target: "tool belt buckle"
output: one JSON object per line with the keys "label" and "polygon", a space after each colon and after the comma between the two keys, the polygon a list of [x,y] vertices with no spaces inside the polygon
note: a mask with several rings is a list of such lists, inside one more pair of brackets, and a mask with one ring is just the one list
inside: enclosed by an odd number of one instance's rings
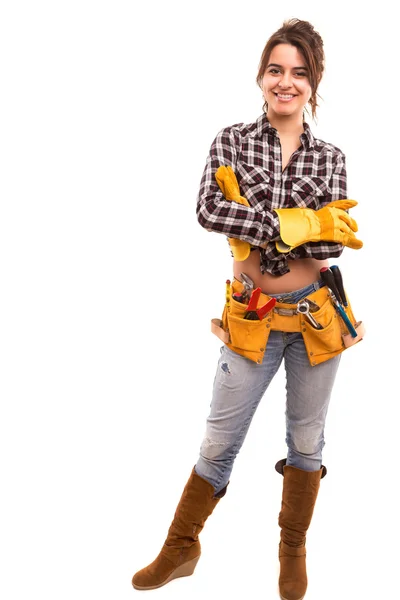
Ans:
{"label": "tool belt buckle", "polygon": [[295,309],[275,307],[274,310],[275,313],[282,316],[294,316],[296,313],[297,315],[297,308]]}

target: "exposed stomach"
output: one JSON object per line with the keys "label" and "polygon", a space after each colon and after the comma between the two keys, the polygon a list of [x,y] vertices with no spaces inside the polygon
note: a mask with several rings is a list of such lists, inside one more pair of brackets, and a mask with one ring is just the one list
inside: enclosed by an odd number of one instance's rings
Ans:
{"label": "exposed stomach", "polygon": [[262,274],[260,270],[260,254],[259,250],[253,250],[245,261],[234,261],[233,269],[235,278],[241,281],[240,274],[244,273],[253,280],[255,287],[260,287],[263,292],[267,294],[276,294],[290,292],[300,289],[320,279],[320,269],[323,267],[329,267],[329,262],[327,259],[319,260],[311,258],[292,260],[289,259],[289,264],[290,272],[284,275],[279,276],[275,276],[268,273]]}

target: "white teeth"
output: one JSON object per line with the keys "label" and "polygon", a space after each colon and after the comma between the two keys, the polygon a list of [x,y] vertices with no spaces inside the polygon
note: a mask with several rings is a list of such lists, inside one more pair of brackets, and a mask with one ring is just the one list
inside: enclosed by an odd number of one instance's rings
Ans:
{"label": "white teeth", "polygon": [[284,94],[277,94],[279,98],[283,98],[286,99],[294,97],[292,96],[294,95]]}

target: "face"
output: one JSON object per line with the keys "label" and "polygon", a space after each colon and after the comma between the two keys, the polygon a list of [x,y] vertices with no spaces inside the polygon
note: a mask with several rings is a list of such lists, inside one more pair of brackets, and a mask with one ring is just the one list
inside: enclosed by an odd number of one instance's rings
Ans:
{"label": "face", "polygon": [[302,119],[303,111],[311,96],[312,91],[309,79],[309,75],[304,58],[299,50],[294,46],[287,44],[279,44],[272,49],[262,82],[262,87],[264,98],[268,104],[268,116],[289,116],[297,116]]}

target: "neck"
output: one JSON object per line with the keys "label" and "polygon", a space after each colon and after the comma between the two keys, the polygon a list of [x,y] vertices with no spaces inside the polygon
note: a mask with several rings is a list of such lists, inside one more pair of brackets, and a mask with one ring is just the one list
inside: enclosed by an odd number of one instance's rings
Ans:
{"label": "neck", "polygon": [[268,111],[267,118],[271,125],[277,130],[280,135],[288,135],[292,136],[296,135],[300,136],[304,131],[303,116],[293,115],[288,116],[284,115],[277,115],[276,113],[272,113],[272,111]]}

